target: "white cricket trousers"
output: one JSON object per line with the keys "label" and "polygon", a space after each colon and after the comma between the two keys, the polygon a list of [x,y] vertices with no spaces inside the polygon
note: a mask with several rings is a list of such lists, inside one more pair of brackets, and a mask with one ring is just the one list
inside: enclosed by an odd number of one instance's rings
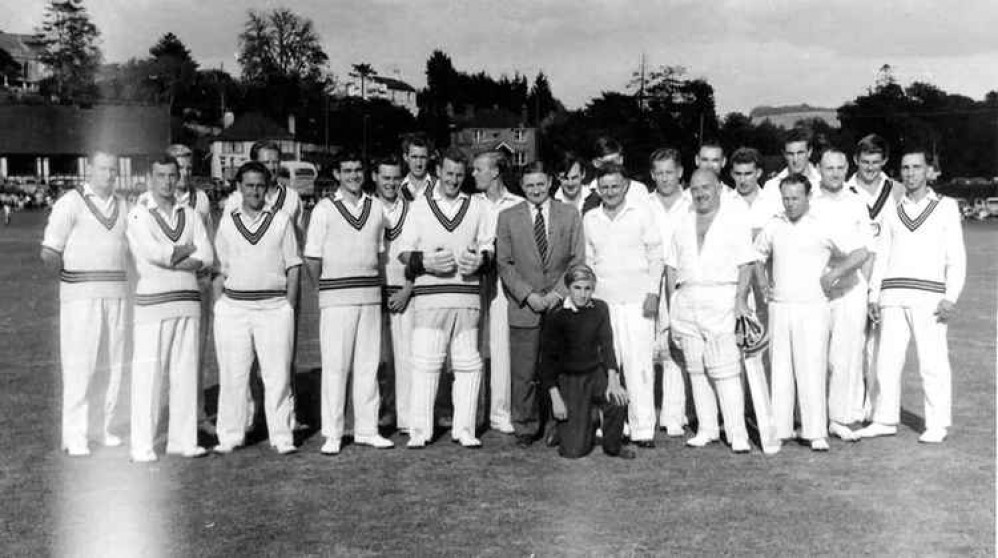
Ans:
{"label": "white cricket trousers", "polygon": [[656,422],[656,412],[654,400],[654,369],[653,364],[654,320],[643,316],[643,305],[639,303],[617,303],[608,304],[617,360],[621,368],[628,395],[628,420],[631,441],[653,441]]}
{"label": "white cricket trousers", "polygon": [[321,309],[320,324],[320,342],[322,369],[321,392],[321,407],[322,435],[328,439],[340,439],[343,435],[347,385],[352,371],[352,399],[355,437],[369,437],[378,435],[378,417],[380,405],[380,397],[377,377],[381,348],[382,318],[381,309],[378,304],[332,306]]}
{"label": "white cricket trousers", "polygon": [[185,453],[197,447],[197,366],[199,351],[199,315],[136,323],[134,329],[134,352],[132,377],[131,450],[134,454],[153,450],[162,406],[163,382],[168,382],[169,411],[167,453]]}
{"label": "white cricket trousers", "polygon": [[777,436],[782,439],[792,438],[793,434],[794,410],[795,402],[799,404],[802,438],[812,440],[827,437],[826,389],[829,330],[829,305],[826,301],[799,303],[772,302],[769,306],[771,360],[772,364],[771,381],[773,413]]}
{"label": "white cricket trousers", "polygon": [[873,421],[881,424],[896,425],[899,421],[902,371],[905,363],[907,349],[912,336],[915,342],[920,374],[923,384],[925,429],[945,429],[951,425],[951,370],[948,351],[947,325],[937,321],[934,306],[894,307],[881,307],[880,344],[877,365],[877,377],[878,393],[875,401]]}
{"label": "white cricket trousers", "polygon": [[[84,444],[90,436],[105,436],[122,420],[119,402],[125,364],[127,303],[125,299],[105,298],[65,301],[60,304],[60,350],[63,383],[62,400],[62,445]],[[102,394],[93,393],[93,386],[103,386],[106,379],[106,387]],[[106,360],[100,361],[102,353],[106,355]],[[90,432],[99,428],[100,432]]]}
{"label": "white cricket trousers", "polygon": [[290,394],[290,366],[293,343],[293,310],[288,301],[234,302],[223,296],[214,305],[214,336],[219,369],[219,396],[217,426],[217,435],[221,445],[240,446],[245,442],[245,426],[249,409],[247,402],[251,366],[256,354],[264,387],[264,406],[270,445],[275,446],[292,444],[292,404]]}
{"label": "white cricket trousers", "polygon": [[482,361],[478,348],[478,338],[479,310],[468,308],[415,309],[413,339],[413,356],[411,437],[431,440],[433,433],[433,411],[440,374],[445,358],[449,351],[451,367],[454,373],[452,396],[454,408],[452,431],[452,438],[474,437],[478,395],[481,381]]}
{"label": "white cricket trousers", "polygon": [[719,436],[718,407],[719,402],[728,442],[748,438],[744,414],[744,393],[740,376],[742,355],[736,343],[734,328],[735,323],[734,306],[736,289],[733,285],[684,285],[673,294],[671,322],[672,333],[681,349],[688,374],[697,415],[698,433],[714,437]]}
{"label": "white cricket trousers", "polygon": [[846,424],[862,421],[864,417],[863,405],[866,391],[864,377],[864,356],[866,340],[867,310],[867,291],[865,283],[861,283],[842,296],[829,302],[830,338],[828,349],[828,417],[830,421]]}
{"label": "white cricket trousers", "polygon": [[413,374],[412,363],[412,341],[414,322],[414,311],[412,307],[412,299],[402,313],[389,313],[390,337],[393,361],[395,387],[396,425],[398,429],[409,429],[411,425],[411,379]]}
{"label": "white cricket trousers", "polygon": [[663,294],[660,299],[659,311],[655,328],[655,339],[654,360],[662,365],[662,397],[659,424],[664,427],[681,427],[686,425],[688,421],[686,415],[686,387],[682,370],[672,357],[670,349],[670,329],[669,302]]}
{"label": "white cricket trousers", "polygon": [[490,424],[493,428],[508,427],[512,425],[511,408],[511,377],[510,332],[508,322],[508,301],[505,294],[500,287],[495,299],[491,301],[488,313],[489,324],[488,329],[489,336],[488,343],[490,355]]}

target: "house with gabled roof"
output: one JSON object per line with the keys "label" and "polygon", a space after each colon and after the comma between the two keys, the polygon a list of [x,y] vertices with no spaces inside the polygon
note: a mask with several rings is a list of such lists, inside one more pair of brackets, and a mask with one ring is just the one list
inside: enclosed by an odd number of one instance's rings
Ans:
{"label": "house with gabled roof", "polygon": [[539,145],[537,129],[527,125],[525,116],[516,114],[510,111],[498,108],[488,109],[474,109],[469,107],[463,114],[454,116],[451,134],[451,145],[458,148],[468,156],[473,157],[483,152],[499,150],[505,153],[512,168],[519,168],[536,159],[539,153]]}

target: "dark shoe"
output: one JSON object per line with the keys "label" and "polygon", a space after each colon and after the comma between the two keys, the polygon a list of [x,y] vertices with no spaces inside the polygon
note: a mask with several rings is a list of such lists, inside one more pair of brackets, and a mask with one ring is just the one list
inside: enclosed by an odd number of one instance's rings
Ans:
{"label": "dark shoe", "polygon": [[646,440],[642,441],[638,441],[634,442],[637,447],[645,449],[654,449],[656,446],[654,440]]}
{"label": "dark shoe", "polygon": [[545,441],[548,447],[557,447],[560,443],[560,437],[558,433],[557,429],[552,429],[549,433]]}
{"label": "dark shoe", "polygon": [[532,445],[534,440],[532,436],[524,435],[516,435],[516,446],[520,448],[528,448]]}
{"label": "dark shoe", "polygon": [[613,456],[618,458],[632,460],[630,459],[635,459],[637,455],[635,451],[631,448],[627,447],[622,447],[620,453]]}

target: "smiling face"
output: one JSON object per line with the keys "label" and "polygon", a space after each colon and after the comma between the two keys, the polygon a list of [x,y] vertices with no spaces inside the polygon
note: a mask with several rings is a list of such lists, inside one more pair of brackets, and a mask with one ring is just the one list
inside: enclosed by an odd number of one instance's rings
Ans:
{"label": "smiling face", "polygon": [[879,179],[881,172],[887,161],[882,153],[872,152],[867,153],[860,153],[854,159],[857,166],[857,172],[861,181],[867,184],[872,184]]}
{"label": "smiling face", "polygon": [[695,158],[696,165],[698,169],[704,169],[711,170],[716,174],[720,175],[725,164],[726,160],[723,154],[723,149],[715,146],[702,146],[697,154]]}
{"label": "smiling face", "polygon": [[381,164],[373,175],[378,195],[382,198],[390,202],[394,202],[397,198],[402,177],[401,167],[397,165]]}
{"label": "smiling face", "polygon": [[579,194],[581,190],[583,178],[583,172],[580,163],[574,163],[568,171],[559,176],[559,181],[563,194],[570,199],[575,199]]}
{"label": "smiling face", "polygon": [[928,177],[929,169],[925,154],[921,153],[910,153],[903,156],[901,160],[901,177],[907,194],[913,194],[926,186]]}
{"label": "smiling face", "polygon": [[535,205],[544,203],[548,199],[550,190],[550,179],[546,173],[540,172],[524,174],[521,183],[524,195],[528,202]]}
{"label": "smiling face", "polygon": [[262,172],[248,171],[243,173],[242,178],[239,184],[239,190],[242,196],[244,208],[254,211],[260,211],[263,207],[265,203],[265,196],[267,189],[267,181]]}
{"label": "smiling face", "polygon": [[457,197],[460,192],[461,186],[465,177],[465,164],[445,158],[440,166],[440,172],[439,183],[442,195],[449,199],[453,199]]}
{"label": "smiling face", "polygon": [[595,285],[594,282],[586,279],[579,279],[569,284],[569,294],[574,305],[580,309],[588,305],[592,297]]}
{"label": "smiling face", "polygon": [[690,182],[690,192],[693,202],[694,208],[697,213],[707,214],[711,213],[719,208],[720,202],[719,181],[717,177],[712,171],[704,170],[698,170],[693,175]]}
{"label": "smiling face", "polygon": [[616,209],[622,205],[625,199],[629,182],[624,176],[619,173],[612,173],[598,178],[598,190],[604,206],[608,209],[612,210]]}
{"label": "smiling face", "polygon": [[669,159],[655,161],[652,165],[651,175],[656,187],[657,192],[664,196],[670,196],[681,189],[680,183],[683,171],[682,166],[676,164],[675,160]]}
{"label": "smiling face", "polygon": [[339,163],[338,170],[334,170],[334,174],[339,183],[341,188],[347,193],[353,196],[358,196],[361,194],[363,185],[363,165],[361,161],[356,161],[344,160]]}

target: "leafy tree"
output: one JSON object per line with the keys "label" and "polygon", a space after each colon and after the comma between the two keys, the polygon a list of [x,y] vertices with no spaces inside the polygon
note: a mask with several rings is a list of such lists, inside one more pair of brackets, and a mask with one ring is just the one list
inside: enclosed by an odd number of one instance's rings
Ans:
{"label": "leafy tree", "polygon": [[167,102],[172,108],[178,96],[182,96],[189,101],[189,90],[193,87],[197,72],[198,64],[193,60],[187,47],[172,33],[166,33],[149,51],[151,57],[149,78],[157,85],[158,97],[161,102]]}
{"label": "leafy tree", "polygon": [[42,92],[64,101],[83,100],[90,100],[96,93],[95,77],[102,58],[97,42],[100,35],[98,28],[90,19],[85,7],[78,1],[63,2],[51,0],[46,7],[42,26],[36,29],[36,34],[43,48],[40,58],[41,62],[47,66],[52,75],[41,83]]}
{"label": "leafy tree", "polygon": [[239,36],[238,60],[242,67],[242,77],[247,82],[258,84],[268,84],[273,82],[304,81],[318,82],[322,80],[323,69],[328,59],[311,19],[304,18],[285,8],[280,8],[264,13],[250,10],[242,32]]}

